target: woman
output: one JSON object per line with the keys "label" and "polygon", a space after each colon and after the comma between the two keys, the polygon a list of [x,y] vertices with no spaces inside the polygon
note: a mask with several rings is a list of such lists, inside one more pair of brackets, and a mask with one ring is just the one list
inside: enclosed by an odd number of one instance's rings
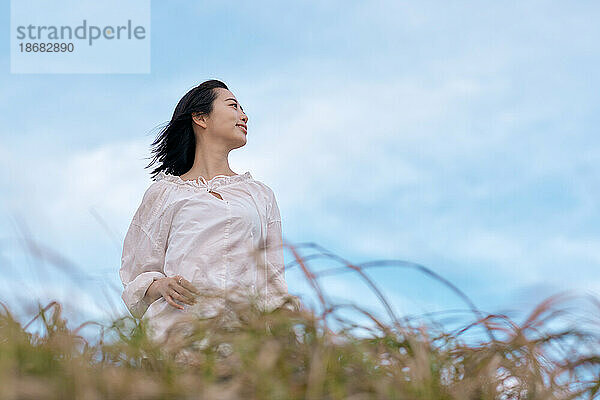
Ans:
{"label": "woman", "polygon": [[[171,120],[153,143],[154,158],[148,167],[159,160],[160,164],[153,172],[154,181],[145,192],[124,240],[120,274],[124,289],[122,298],[133,317],[148,318],[151,338],[162,340],[167,330],[183,313],[194,312],[204,317],[214,316],[225,306],[225,299],[241,295],[251,295],[270,310],[280,306],[288,295],[285,280],[280,212],[273,192],[267,185],[254,179],[248,171],[240,175],[229,169],[228,152],[246,144],[248,117],[234,95],[222,81],[209,80],[190,90],[178,103]],[[198,294],[215,296],[206,298]]]}

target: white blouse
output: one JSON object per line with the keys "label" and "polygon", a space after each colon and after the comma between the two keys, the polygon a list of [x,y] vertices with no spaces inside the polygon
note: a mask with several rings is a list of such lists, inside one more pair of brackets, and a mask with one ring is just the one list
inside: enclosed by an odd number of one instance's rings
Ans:
{"label": "white blouse", "polygon": [[[184,311],[173,307],[162,296],[150,304],[145,293],[155,279],[180,275],[194,284],[202,293],[223,294],[229,298],[235,298],[235,294],[254,294],[259,303],[271,309],[280,306],[288,290],[285,280],[281,220],[274,192],[265,184],[252,178],[249,171],[234,176],[218,175],[207,182],[202,176],[197,180],[184,180],[177,176],[160,172],[146,191],[125,236],[119,274],[124,287],[122,298],[131,314],[137,318],[148,318],[153,339],[161,339],[167,329],[182,313],[193,312],[204,317],[214,316],[225,303],[223,296],[201,300],[192,306],[182,303]],[[218,193],[222,198],[215,197],[210,191]]]}

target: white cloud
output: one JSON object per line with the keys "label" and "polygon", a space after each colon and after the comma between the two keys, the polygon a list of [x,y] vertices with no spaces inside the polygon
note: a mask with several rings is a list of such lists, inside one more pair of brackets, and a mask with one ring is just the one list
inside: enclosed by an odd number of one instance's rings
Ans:
{"label": "white cloud", "polygon": [[34,154],[36,163],[14,156],[9,161],[13,167],[18,164],[29,165],[11,180],[5,183],[10,189],[4,196],[5,212],[18,214],[24,217],[28,225],[36,231],[41,240],[54,247],[63,249],[78,240],[82,244],[106,235],[101,226],[90,211],[92,209],[102,217],[117,236],[117,240],[121,240],[133,214],[138,205],[145,190],[150,183],[147,171],[142,168],[148,163],[142,159],[146,154],[148,144],[138,140],[128,142],[110,143],[94,149],[75,152]]}

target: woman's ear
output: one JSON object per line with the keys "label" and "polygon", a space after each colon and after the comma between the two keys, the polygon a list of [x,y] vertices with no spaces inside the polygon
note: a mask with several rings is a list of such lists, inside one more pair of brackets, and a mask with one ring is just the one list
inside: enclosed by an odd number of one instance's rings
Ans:
{"label": "woman's ear", "polygon": [[193,113],[192,116],[192,121],[198,125],[206,129],[207,127],[205,115],[198,113]]}

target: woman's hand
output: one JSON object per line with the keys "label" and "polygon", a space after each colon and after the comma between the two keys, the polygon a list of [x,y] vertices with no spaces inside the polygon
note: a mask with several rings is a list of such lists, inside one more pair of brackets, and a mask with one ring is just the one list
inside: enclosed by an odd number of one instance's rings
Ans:
{"label": "woman's hand", "polygon": [[150,286],[147,291],[147,296],[154,300],[164,296],[167,303],[178,309],[183,309],[184,307],[176,303],[175,300],[191,305],[196,303],[195,297],[200,294],[194,286],[180,275],[177,275],[173,277],[167,277],[156,280]]}

